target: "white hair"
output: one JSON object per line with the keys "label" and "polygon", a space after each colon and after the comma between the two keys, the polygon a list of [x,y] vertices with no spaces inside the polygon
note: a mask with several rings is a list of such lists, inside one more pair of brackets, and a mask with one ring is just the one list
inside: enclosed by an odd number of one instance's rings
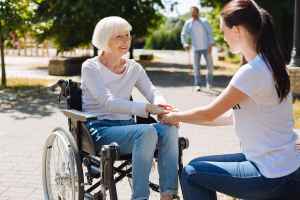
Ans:
{"label": "white hair", "polygon": [[112,36],[114,34],[118,32],[119,31],[126,31],[130,32],[132,30],[132,26],[124,19],[120,17],[116,16],[109,16],[111,17],[106,17],[100,20],[96,25],[93,34],[92,39],[92,43],[97,49],[102,50],[106,48],[109,40]]}

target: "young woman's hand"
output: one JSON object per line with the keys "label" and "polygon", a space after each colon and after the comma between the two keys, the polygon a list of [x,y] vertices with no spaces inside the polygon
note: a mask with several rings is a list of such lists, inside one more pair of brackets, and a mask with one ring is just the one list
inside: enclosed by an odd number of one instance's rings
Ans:
{"label": "young woman's hand", "polygon": [[161,122],[167,124],[179,124],[179,120],[177,118],[177,112],[170,112],[170,113],[163,115],[161,119]]}

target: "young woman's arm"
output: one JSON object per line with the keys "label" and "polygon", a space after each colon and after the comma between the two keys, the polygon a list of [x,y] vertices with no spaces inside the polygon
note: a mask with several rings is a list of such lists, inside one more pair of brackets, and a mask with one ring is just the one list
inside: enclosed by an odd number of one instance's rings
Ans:
{"label": "young woman's arm", "polygon": [[194,124],[205,125],[221,125],[225,124],[231,120],[227,118],[229,117],[222,116],[224,113],[232,108],[236,105],[248,98],[248,96],[233,86],[229,85],[212,103],[206,106],[199,107],[185,111],[180,112],[176,112],[165,115],[162,120],[163,122],[168,123],[182,122]]}
{"label": "young woman's arm", "polygon": [[233,116],[232,109],[229,110],[223,114],[212,121],[208,122],[207,120],[207,122],[203,122],[202,125],[211,126],[224,126],[233,125]]}

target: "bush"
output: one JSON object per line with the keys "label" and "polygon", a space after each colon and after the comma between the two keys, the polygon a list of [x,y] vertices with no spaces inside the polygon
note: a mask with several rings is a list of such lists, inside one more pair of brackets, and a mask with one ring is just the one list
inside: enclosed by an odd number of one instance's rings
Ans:
{"label": "bush", "polygon": [[160,26],[158,30],[154,30],[151,35],[146,38],[145,48],[150,49],[162,49],[171,50],[182,49],[182,47],[180,39],[180,35],[182,27],[183,27],[184,21],[180,19],[170,19],[168,20],[167,20]]}

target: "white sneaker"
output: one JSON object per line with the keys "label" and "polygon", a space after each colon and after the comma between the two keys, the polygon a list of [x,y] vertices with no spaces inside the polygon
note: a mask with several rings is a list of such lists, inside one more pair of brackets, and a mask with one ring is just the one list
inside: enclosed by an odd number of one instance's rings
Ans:
{"label": "white sneaker", "polygon": [[209,84],[206,84],[206,88],[207,90],[211,90],[212,88],[213,87]]}
{"label": "white sneaker", "polygon": [[201,92],[201,87],[200,86],[196,86],[195,89],[195,91],[199,92],[200,90]]}

